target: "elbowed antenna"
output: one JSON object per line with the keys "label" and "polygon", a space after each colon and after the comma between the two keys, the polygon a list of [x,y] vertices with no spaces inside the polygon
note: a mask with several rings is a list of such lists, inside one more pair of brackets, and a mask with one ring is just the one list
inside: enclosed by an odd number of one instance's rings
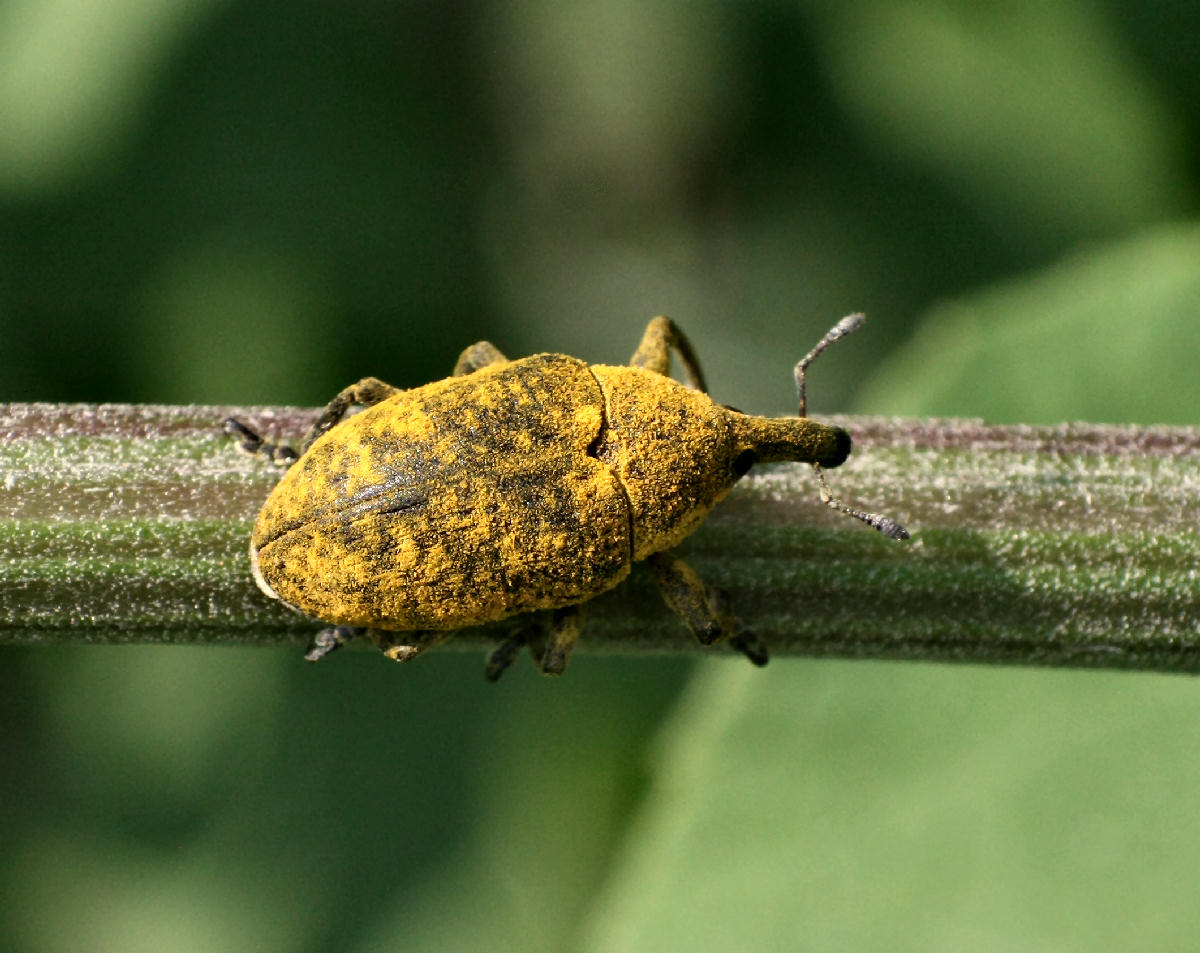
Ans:
{"label": "elbowed antenna", "polygon": [[[808,367],[816,357],[834,342],[858,329],[865,320],[865,314],[859,312],[848,315],[835,324],[797,364],[794,371],[797,392],[799,417],[806,418],[806,375]],[[898,540],[909,539],[910,535],[901,524],[887,516],[853,509],[832,494],[823,476],[820,462],[811,462],[818,481],[821,499],[824,504],[846,515],[864,522],[890,538]]]}
{"label": "elbowed antenna", "polygon": [[865,313],[857,312],[843,318],[823,336],[807,355],[798,362],[794,370],[798,401],[798,416],[807,418],[806,407],[806,374],[809,364],[833,342],[848,335],[859,328],[865,320]]}
{"label": "elbowed antenna", "polygon": [[827,485],[819,464],[812,464],[819,485],[821,500],[828,506],[846,515],[862,521],[892,539],[901,540],[910,538],[910,534],[903,526],[893,519],[884,515],[856,510],[846,505],[839,499],[833,496]]}

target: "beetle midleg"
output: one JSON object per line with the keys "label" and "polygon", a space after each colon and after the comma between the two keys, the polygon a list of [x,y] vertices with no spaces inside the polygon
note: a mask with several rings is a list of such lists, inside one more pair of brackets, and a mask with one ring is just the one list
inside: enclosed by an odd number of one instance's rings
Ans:
{"label": "beetle midleg", "polygon": [[410,660],[426,650],[450,638],[453,634],[453,630],[435,630],[391,631],[367,628],[366,633],[385,656],[392,660],[401,662]]}
{"label": "beetle midleg", "polygon": [[508,362],[507,357],[488,341],[480,341],[465,349],[460,355],[455,365],[452,376],[464,376],[489,365]]}
{"label": "beetle midleg", "polygon": [[665,316],[657,316],[649,322],[639,345],[629,362],[631,366],[642,368],[669,377],[672,350],[679,361],[686,383],[694,389],[707,393],[707,387],[694,350],[685,335],[671,319]]}
{"label": "beetle midleg", "polygon": [[522,648],[529,646],[532,655],[536,658],[539,651],[545,653],[545,640],[542,633],[541,617],[542,613],[531,613],[519,618],[507,637],[503,639],[489,655],[485,666],[485,676],[488,681],[495,682],[514,663]]}
{"label": "beetle midleg", "polygon": [[535,655],[535,661],[539,670],[545,675],[559,675],[564,671],[570,654],[579,637],[582,626],[582,607],[577,605],[554,609],[550,619],[548,637],[545,648],[539,657]]}
{"label": "beetle midleg", "polygon": [[351,407],[356,405],[371,406],[399,393],[399,389],[373,377],[366,377],[339,392],[329,403],[313,425],[302,444],[302,451],[307,449],[317,439],[331,429],[345,417]]}
{"label": "beetle midleg", "polygon": [[527,635],[526,628],[522,627],[499,643],[489,655],[485,667],[485,676],[488,681],[495,682],[512,665],[520,651],[527,641]]}
{"label": "beetle midleg", "polygon": [[708,587],[688,564],[669,553],[661,552],[649,557],[647,561],[652,570],[666,604],[678,614],[701,643],[708,645],[727,635],[731,646],[742,652],[756,665],[765,665],[768,657],[766,650],[753,634],[741,628],[737,621],[729,612],[722,594]]}

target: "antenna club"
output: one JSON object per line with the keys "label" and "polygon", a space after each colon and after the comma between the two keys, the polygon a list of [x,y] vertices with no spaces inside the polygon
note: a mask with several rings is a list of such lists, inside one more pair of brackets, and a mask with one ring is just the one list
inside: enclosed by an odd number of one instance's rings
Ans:
{"label": "antenna club", "polygon": [[847,335],[858,329],[864,322],[866,317],[864,313],[858,312],[843,317],[834,327],[830,333],[831,338],[839,338]]}

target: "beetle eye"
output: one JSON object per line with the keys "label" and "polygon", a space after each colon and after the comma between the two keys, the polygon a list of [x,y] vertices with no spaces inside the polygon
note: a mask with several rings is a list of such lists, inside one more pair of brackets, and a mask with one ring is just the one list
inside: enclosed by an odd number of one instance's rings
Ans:
{"label": "beetle eye", "polygon": [[747,473],[757,460],[756,454],[751,450],[745,450],[738,454],[733,461],[732,466],[732,471],[736,477],[740,477]]}

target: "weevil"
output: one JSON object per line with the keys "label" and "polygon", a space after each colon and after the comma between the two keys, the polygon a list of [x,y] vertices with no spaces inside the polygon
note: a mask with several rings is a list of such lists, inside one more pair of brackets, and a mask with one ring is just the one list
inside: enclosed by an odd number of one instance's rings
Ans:
{"label": "weevil", "polygon": [[[671,552],[757,462],[796,461],[814,467],[822,502],[898,540],[909,535],[890,517],[854,510],[832,495],[820,471],[841,465],[852,448],[847,431],[806,417],[807,365],[831,343],[859,327],[864,317],[857,313],[839,321],[795,367],[798,417],[769,418],[745,414],[710,399],[694,349],[675,323],[662,315],[651,320],[628,366],[591,365],[574,357],[548,353],[511,361],[487,341],[464,349],[449,378],[405,391],[370,376],[343,390],[326,406],[297,450],[267,441],[236,418],[224,424],[245,450],[288,466],[257,517],[249,548],[254,579],[265,594],[325,624],[305,656],[316,661],[352,638],[367,636],[391,660],[409,660],[464,627],[516,617],[523,619],[490,655],[485,674],[494,681],[526,645],[545,674],[561,674],[580,632],[582,605],[625,580],[635,562],[647,562],[667,604],[705,646],[723,639],[759,666],[767,663],[767,648],[729,612],[723,597]],[[682,369],[683,384],[669,376],[672,353]]]}

